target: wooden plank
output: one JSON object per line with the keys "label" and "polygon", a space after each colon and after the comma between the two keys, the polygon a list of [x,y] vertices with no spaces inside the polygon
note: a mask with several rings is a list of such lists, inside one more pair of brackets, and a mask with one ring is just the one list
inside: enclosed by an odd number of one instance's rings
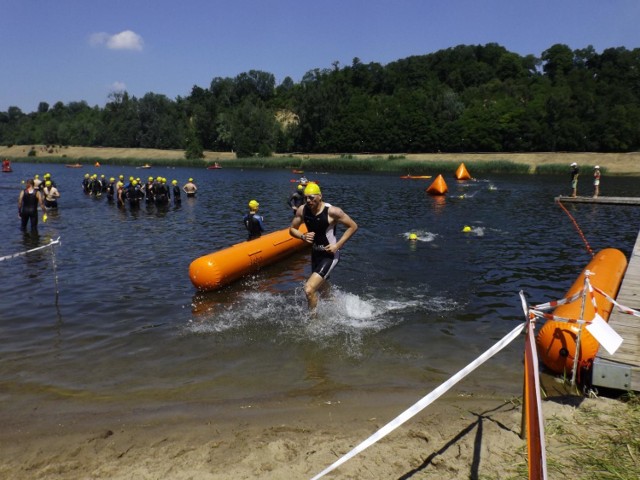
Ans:
{"label": "wooden plank", "polygon": [[597,198],[580,196],[576,197],[566,196],[559,196],[554,198],[556,202],[571,203],[579,203],[602,204],[632,205],[640,205],[640,197],[605,197],[601,196]]}
{"label": "wooden plank", "polygon": [[[613,356],[601,347],[595,359],[602,359],[622,367],[627,368],[631,375],[630,390],[640,391],[640,317],[623,313],[614,306],[609,319],[609,324],[623,339],[623,343]],[[625,275],[616,299],[622,305],[640,312],[640,232],[630,258]],[[598,387],[598,379],[594,378],[593,383]],[[625,388],[620,387],[623,391]]]}

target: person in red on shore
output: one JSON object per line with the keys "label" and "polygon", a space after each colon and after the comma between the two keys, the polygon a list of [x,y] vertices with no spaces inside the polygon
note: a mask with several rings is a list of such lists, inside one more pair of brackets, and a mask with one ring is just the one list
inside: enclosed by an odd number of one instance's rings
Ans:
{"label": "person in red on shore", "polygon": [[[338,262],[340,255],[340,250],[358,229],[358,225],[340,208],[324,202],[320,188],[316,183],[309,183],[304,190],[305,203],[297,209],[289,230],[290,235],[306,242],[312,244],[311,264],[312,272],[305,285],[304,289],[310,312],[315,313],[318,301],[318,290],[327,279],[329,275]],[[346,229],[339,240],[336,237],[336,227],[338,223],[344,225]],[[304,222],[309,232],[303,234],[299,229]]]}

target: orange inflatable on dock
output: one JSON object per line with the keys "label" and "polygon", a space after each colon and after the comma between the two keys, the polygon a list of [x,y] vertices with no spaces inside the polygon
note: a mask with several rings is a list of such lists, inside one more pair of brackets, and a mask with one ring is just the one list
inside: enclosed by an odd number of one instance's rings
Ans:
{"label": "orange inflatable on dock", "polygon": [[[580,325],[576,323],[570,323],[554,320],[548,320],[539,331],[536,340],[539,355],[545,366],[554,372],[560,374],[572,372],[576,351],[576,343]],[[565,298],[568,298],[580,291],[584,286],[585,271],[590,271],[593,275],[588,278],[592,285],[607,293],[612,299],[616,297],[627,267],[627,260],[625,256],[620,250],[609,248],[598,252],[589,263],[568,291]],[[582,313],[583,304],[582,297],[570,303],[558,306],[553,312],[554,316],[570,319],[593,320],[595,313],[591,298],[588,294],[584,306],[584,313]],[[595,338],[583,326],[580,336],[580,348],[578,359],[578,368],[583,367],[589,368],[598,351],[599,345]],[[613,306],[603,295],[594,292],[598,313],[607,322]]]}
{"label": "orange inflatable on dock", "polygon": [[[239,243],[213,253],[200,257],[191,263],[189,269],[189,276],[194,286],[200,290],[216,290],[248,274],[254,273],[263,267],[281,260],[308,245],[304,242],[289,235],[289,228],[263,235],[256,239]],[[304,224],[298,229],[306,234],[306,228]]]}
{"label": "orange inflatable on dock", "polygon": [[468,180],[472,178],[465,166],[464,163],[461,163],[456,171],[455,176],[456,180]]}
{"label": "orange inflatable on dock", "polygon": [[426,190],[426,192],[432,195],[445,195],[448,190],[446,183],[442,175],[439,174],[430,186]]}

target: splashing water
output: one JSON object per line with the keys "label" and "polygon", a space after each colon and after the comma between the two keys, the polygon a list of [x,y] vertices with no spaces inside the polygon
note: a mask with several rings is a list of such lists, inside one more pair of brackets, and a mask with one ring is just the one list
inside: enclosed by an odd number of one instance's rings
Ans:
{"label": "splashing water", "polygon": [[[422,230],[417,230],[415,231],[402,233],[401,236],[408,240],[411,240],[425,242],[433,242],[437,238],[437,234]],[[416,238],[411,238],[412,233],[416,235]]]}

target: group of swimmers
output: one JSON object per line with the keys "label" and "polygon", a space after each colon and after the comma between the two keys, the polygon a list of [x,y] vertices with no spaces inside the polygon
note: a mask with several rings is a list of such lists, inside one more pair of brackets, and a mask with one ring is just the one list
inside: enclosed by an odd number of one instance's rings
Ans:
{"label": "group of swimmers", "polygon": [[185,193],[187,197],[196,197],[197,188],[192,177],[180,188],[176,179],[171,181],[171,187],[167,183],[167,179],[160,176],[155,177],[149,176],[146,182],[142,182],[140,178],[135,178],[131,175],[126,185],[124,175],[119,175],[118,180],[111,176],[107,182],[104,175],[85,174],[82,183],[84,193],[91,196],[100,197],[104,194],[110,202],[116,202],[119,207],[123,207],[127,204],[132,208],[138,208],[143,201],[148,205],[154,204],[158,206],[168,205],[173,197],[173,204],[181,204],[181,192]]}
{"label": "group of swimmers", "polygon": [[27,226],[30,222],[31,232],[37,233],[38,215],[37,217],[38,205],[42,209],[44,222],[47,218],[46,212],[50,209],[58,209],[58,204],[57,199],[61,196],[50,174],[46,173],[41,180],[38,174],[31,178],[27,179],[25,183],[25,188],[21,190],[18,199],[18,214],[21,220],[21,227],[23,231],[26,231]]}

